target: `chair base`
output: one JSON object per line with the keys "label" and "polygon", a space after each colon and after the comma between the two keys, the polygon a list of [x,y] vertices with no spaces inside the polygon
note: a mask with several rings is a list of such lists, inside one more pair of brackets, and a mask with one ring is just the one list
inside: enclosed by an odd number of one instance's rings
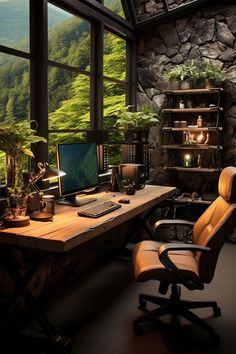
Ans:
{"label": "chair base", "polygon": [[214,345],[220,345],[220,339],[219,335],[217,335],[212,327],[194,313],[190,311],[190,309],[205,308],[211,307],[213,310],[213,316],[220,316],[222,312],[215,301],[188,301],[180,299],[180,287],[175,284],[172,284],[172,290],[170,298],[159,297],[146,294],[139,294],[139,308],[145,311],[147,301],[160,306],[154,309],[139,317],[133,321],[133,328],[136,335],[140,335],[143,334],[142,323],[146,321],[151,321],[168,314],[173,314],[173,321],[177,322],[178,316],[181,316],[194,324],[207,331]]}

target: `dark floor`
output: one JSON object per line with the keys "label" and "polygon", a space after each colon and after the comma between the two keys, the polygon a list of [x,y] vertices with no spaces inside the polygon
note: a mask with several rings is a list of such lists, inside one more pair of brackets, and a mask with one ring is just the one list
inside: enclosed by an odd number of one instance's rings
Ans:
{"label": "dark floor", "polygon": [[[222,310],[222,317],[212,317],[211,309],[197,310],[198,314],[214,327],[216,332],[221,335],[221,346],[217,348],[212,348],[208,335],[202,330],[193,325],[181,320],[181,326],[178,330],[171,326],[168,317],[164,317],[162,322],[145,325],[145,334],[141,336],[135,336],[132,329],[132,321],[142,312],[137,308],[139,292],[155,293],[158,284],[153,282],[145,283],[135,283],[132,276],[132,267],[129,259],[114,259],[103,264],[84,278],[72,283],[53,294],[43,305],[50,320],[57,331],[72,337],[72,343],[71,354],[167,354],[171,353],[192,354],[202,353],[217,354],[235,354],[236,348],[236,245],[227,242],[222,250],[213,282],[205,287],[204,291],[189,292],[183,288],[182,297],[189,299],[213,299],[217,301]],[[44,353],[44,351],[22,349],[19,353],[29,354]],[[1,350],[0,353],[9,353]]]}

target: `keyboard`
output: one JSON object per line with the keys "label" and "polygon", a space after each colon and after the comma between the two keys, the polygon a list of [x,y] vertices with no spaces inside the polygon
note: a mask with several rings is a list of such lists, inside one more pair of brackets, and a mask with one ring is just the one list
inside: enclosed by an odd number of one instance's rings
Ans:
{"label": "keyboard", "polygon": [[115,202],[111,201],[107,201],[90,207],[85,209],[82,209],[78,211],[78,216],[84,216],[86,217],[97,218],[101,216],[111,212],[121,207],[121,205]]}

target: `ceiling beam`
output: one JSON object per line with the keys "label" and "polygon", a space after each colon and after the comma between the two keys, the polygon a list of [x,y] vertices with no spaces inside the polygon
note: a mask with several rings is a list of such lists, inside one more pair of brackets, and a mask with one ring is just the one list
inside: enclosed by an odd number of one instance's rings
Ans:
{"label": "ceiling beam", "polygon": [[134,6],[133,1],[127,0],[121,0],[121,1],[123,8],[126,19],[130,21],[134,27],[137,22],[136,14]]}

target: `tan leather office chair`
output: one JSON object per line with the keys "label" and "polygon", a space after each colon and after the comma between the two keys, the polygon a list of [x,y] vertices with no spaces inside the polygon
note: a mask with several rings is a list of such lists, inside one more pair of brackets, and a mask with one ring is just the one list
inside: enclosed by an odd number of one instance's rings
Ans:
{"label": "tan leather office chair", "polygon": [[214,316],[220,316],[221,312],[215,301],[185,301],[180,299],[180,291],[181,285],[190,290],[198,289],[203,290],[205,284],[210,283],[213,279],[219,253],[225,241],[232,231],[236,223],[236,167],[227,167],[221,171],[218,184],[219,196],[206,210],[195,223],[193,229],[192,244],[177,242],[166,243],[149,240],[142,241],[135,245],[133,252],[133,264],[135,279],[139,282],[145,282],[153,279],[160,282],[159,291],[162,294],[166,294],[170,285],[171,293],[169,298],[153,296],[145,294],[139,294],[139,307],[145,310],[147,300],[160,306],[159,307],[135,319],[133,324],[136,335],[142,334],[142,323],[162,316],[169,313],[174,315],[173,319],[177,320],[179,315],[202,328],[208,332],[214,344],[219,345],[220,341],[220,337],[216,334],[213,328],[189,309],[197,308],[212,307]]}

